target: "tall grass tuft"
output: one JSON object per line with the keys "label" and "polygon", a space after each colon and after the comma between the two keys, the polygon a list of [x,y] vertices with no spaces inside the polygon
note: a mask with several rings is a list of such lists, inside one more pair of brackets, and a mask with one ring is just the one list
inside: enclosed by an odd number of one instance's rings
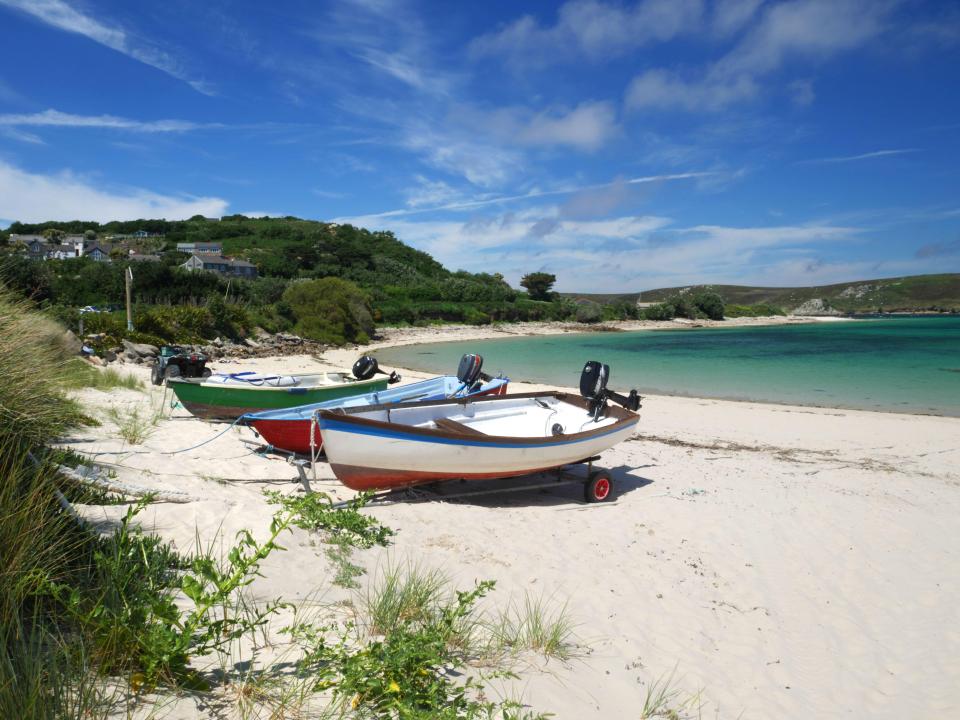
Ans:
{"label": "tall grass tuft", "polygon": [[576,654],[578,646],[574,638],[574,626],[567,613],[565,605],[555,610],[550,610],[546,601],[541,597],[535,597],[525,594],[522,606],[511,604],[492,625],[493,636],[496,648],[513,652],[528,650],[539,653],[546,657],[551,657],[566,661]]}
{"label": "tall grass tuft", "polygon": [[360,601],[367,621],[368,632],[373,635],[386,635],[404,625],[428,623],[437,613],[446,593],[449,583],[448,579],[439,570],[427,570],[413,564],[405,566],[387,566],[370,585]]}
{"label": "tall grass tuft", "polygon": [[0,446],[12,450],[6,441],[11,441],[21,449],[35,448],[85,419],[78,405],[65,397],[62,391],[61,373],[67,361],[61,342],[64,329],[52,321],[32,311],[25,301],[15,299],[9,292],[0,287],[0,408]]}
{"label": "tall grass tuft", "polygon": [[78,389],[88,387],[104,391],[120,388],[141,391],[145,388],[143,381],[133,375],[121,373],[112,368],[99,369],[80,358],[72,358],[64,363],[60,375],[61,380],[67,389]]}
{"label": "tall grass tuft", "polygon": [[60,581],[72,577],[81,564],[90,537],[60,508],[55,492],[53,466],[44,460],[42,445],[75,425],[88,421],[77,406],[63,395],[59,374],[65,360],[60,341],[63,331],[0,287],[0,515],[0,716],[13,718],[99,716],[97,691],[91,688],[89,666],[76,638],[63,638],[52,603],[39,592],[44,578]]}

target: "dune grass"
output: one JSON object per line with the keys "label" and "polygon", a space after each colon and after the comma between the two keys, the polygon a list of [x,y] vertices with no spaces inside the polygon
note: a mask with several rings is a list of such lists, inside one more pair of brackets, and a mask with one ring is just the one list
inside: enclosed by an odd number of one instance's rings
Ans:
{"label": "dune grass", "polygon": [[71,358],[63,364],[60,374],[60,378],[67,389],[79,389],[89,387],[103,391],[107,391],[118,388],[140,391],[143,391],[145,386],[142,380],[133,375],[120,372],[113,368],[97,368],[81,358]]}
{"label": "dune grass", "polygon": [[116,425],[118,434],[130,445],[138,445],[143,443],[155,430],[163,418],[163,406],[157,407],[152,404],[148,410],[136,405],[129,407],[119,408],[115,406],[108,407],[105,412],[105,416]]}
{"label": "dune grass", "polygon": [[[282,662],[273,657],[265,668],[254,663],[256,649],[268,644],[267,623],[286,606],[280,602],[254,602],[244,592],[269,554],[281,549],[277,538],[294,523],[329,533],[340,543],[359,548],[385,544],[393,532],[359,513],[357,507],[335,508],[317,499],[281,504],[264,541],[242,530],[222,557],[214,557],[211,544],[186,558],[157,537],[143,532],[136,520],[143,503],[135,504],[106,535],[92,529],[62,507],[56,465],[65,458],[45,448],[48,441],[89,420],[65,395],[64,356],[56,340],[62,332],[0,289],[0,454],[0,698],[0,718],[104,718],[149,714],[152,708],[186,697],[188,703],[202,703],[213,714],[246,718],[303,716],[308,704],[319,708],[309,716],[325,717],[490,719],[539,717],[512,699],[492,700],[489,679],[511,677],[507,663],[487,664],[484,673],[475,669],[490,646],[491,629],[476,605],[494,586],[486,581],[467,591],[456,590],[442,573],[413,565],[388,567],[371,581],[365,594],[357,591],[350,616],[322,607],[319,624],[296,623],[289,627],[296,655]],[[139,414],[134,421],[119,412],[115,416],[132,431],[127,441],[138,440],[151,418]],[[221,657],[220,674],[195,669],[196,662]],[[249,670],[238,658],[253,652]]]}
{"label": "dune grass", "polygon": [[493,636],[498,646],[511,652],[517,652],[526,650],[538,653],[548,658],[554,658],[565,661],[575,656],[579,648],[574,639],[574,625],[567,613],[565,604],[551,611],[547,599],[526,594],[521,605],[511,603],[506,610],[501,612],[493,625]]}

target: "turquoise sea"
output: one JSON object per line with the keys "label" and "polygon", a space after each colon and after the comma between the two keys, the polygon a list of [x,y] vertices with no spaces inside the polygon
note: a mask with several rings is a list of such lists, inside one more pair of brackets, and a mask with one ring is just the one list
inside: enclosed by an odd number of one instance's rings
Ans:
{"label": "turquoise sea", "polygon": [[865,319],[859,321],[780,326],[571,334],[428,344],[387,349],[376,354],[382,366],[408,367],[440,374],[454,374],[461,354],[479,352],[485,359],[484,370],[492,375],[501,372],[513,379],[576,387],[584,361],[594,358],[611,365],[611,389],[637,388],[640,392],[822,406],[960,416],[960,316],[929,316]]}

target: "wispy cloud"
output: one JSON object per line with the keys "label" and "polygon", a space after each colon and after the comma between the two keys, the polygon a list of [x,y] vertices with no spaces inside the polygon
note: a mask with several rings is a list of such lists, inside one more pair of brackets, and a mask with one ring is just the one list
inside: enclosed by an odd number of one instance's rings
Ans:
{"label": "wispy cloud", "polygon": [[153,121],[143,121],[109,115],[89,116],[77,115],[49,109],[42,112],[29,114],[0,114],[0,126],[15,127],[63,127],[86,128],[106,128],[148,133],[168,133],[185,132],[199,129],[225,127],[218,123],[198,123],[187,121],[170,119]]}
{"label": "wispy cloud", "polygon": [[33,133],[25,132],[12,127],[4,127],[0,126],[0,136],[6,137],[14,140],[31,144],[40,145],[46,144],[43,139]]}
{"label": "wispy cloud", "polygon": [[[533,190],[526,193],[511,195],[501,195],[474,200],[467,200],[432,206],[392,210],[365,216],[367,218],[382,218],[403,216],[442,211],[464,211],[489,206],[547,197],[564,195],[624,185],[634,185],[702,178],[715,174],[711,172],[689,172],[682,173],[639,177],[615,180],[610,182],[548,190]],[[337,221],[347,221],[341,218]]]}
{"label": "wispy cloud", "polygon": [[874,151],[855,155],[824,158],[811,159],[799,161],[795,164],[824,164],[854,162],[858,161],[905,154],[919,152],[920,148],[906,148],[902,149],[891,149]]}
{"label": "wispy cloud", "polygon": [[843,51],[862,46],[882,32],[894,3],[871,0],[795,0],[769,6],[729,52],[700,72],[684,74],[671,69],[653,68],[637,76],[627,89],[625,103],[632,109],[673,108],[688,111],[704,110],[716,111],[759,95],[762,80],[782,68],[787,61],[798,58],[820,62]]}
{"label": "wispy cloud", "polygon": [[593,61],[607,59],[653,42],[662,42],[698,28],[702,13],[702,0],[642,0],[627,6],[595,0],[570,0],[561,6],[555,23],[545,25],[529,14],[494,32],[480,36],[471,43],[470,52],[475,58],[492,57],[504,60],[518,68],[536,67],[564,62],[576,62],[584,58]]}
{"label": "wispy cloud", "polygon": [[141,37],[134,38],[125,30],[105,23],[76,9],[64,0],[0,0],[0,4],[23,12],[46,24],[61,30],[82,35],[96,42],[161,71],[186,83],[196,91],[208,95],[214,95],[213,87],[205,81],[190,76],[181,61]]}
{"label": "wispy cloud", "polygon": [[[369,216],[339,219],[375,229],[390,230],[414,246],[428,252],[447,265],[475,271],[485,271],[494,265],[514,284],[526,271],[543,270],[557,274],[559,290],[580,291],[603,289],[609,293],[700,282],[760,282],[782,285],[786,268],[793,274],[806,273],[809,280],[811,262],[820,255],[817,248],[830,248],[853,239],[863,232],[860,228],[819,223],[757,227],[733,227],[717,225],[680,226],[671,218],[651,215],[619,216],[602,219],[572,219],[562,216],[562,207],[547,204],[497,215],[459,219],[416,219],[393,216]],[[816,269],[818,279],[827,272]],[[794,263],[797,257],[804,257],[803,263]]]}
{"label": "wispy cloud", "polygon": [[960,237],[952,240],[930,243],[924,245],[917,249],[914,256],[919,259],[948,256],[951,257],[956,257],[960,256]]}
{"label": "wispy cloud", "polygon": [[197,214],[218,217],[225,213],[228,203],[221,198],[184,195],[167,195],[140,188],[105,189],[103,183],[91,181],[70,171],[48,174],[30,173],[0,160],[0,217],[27,222],[83,219],[103,222],[111,220],[130,220],[141,218],[185,219]]}

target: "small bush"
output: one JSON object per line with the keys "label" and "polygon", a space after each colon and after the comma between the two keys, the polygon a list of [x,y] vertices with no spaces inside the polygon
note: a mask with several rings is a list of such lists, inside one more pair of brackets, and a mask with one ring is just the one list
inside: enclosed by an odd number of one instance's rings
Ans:
{"label": "small bush", "polygon": [[603,312],[599,304],[591,302],[587,302],[579,305],[576,312],[576,320],[580,323],[595,323],[600,321],[603,317]]}
{"label": "small bush", "polygon": [[711,320],[722,320],[724,317],[724,303],[722,297],[714,291],[703,291],[694,296],[693,303],[697,309],[701,313]]}
{"label": "small bush", "polygon": [[753,305],[727,305],[725,308],[725,316],[729,318],[744,317],[753,317],[786,316],[785,311],[781,308],[767,304],[755,304]]}
{"label": "small bush", "polygon": [[367,343],[374,330],[374,326],[368,296],[352,282],[338,278],[329,277],[318,280],[311,280],[292,283],[284,293],[283,300],[289,305],[296,320],[295,330],[305,337],[318,341],[342,345],[348,342]]}
{"label": "small bush", "polygon": [[664,321],[671,320],[675,317],[675,313],[673,305],[668,303],[660,303],[643,309],[643,318],[648,320],[659,321]]}

